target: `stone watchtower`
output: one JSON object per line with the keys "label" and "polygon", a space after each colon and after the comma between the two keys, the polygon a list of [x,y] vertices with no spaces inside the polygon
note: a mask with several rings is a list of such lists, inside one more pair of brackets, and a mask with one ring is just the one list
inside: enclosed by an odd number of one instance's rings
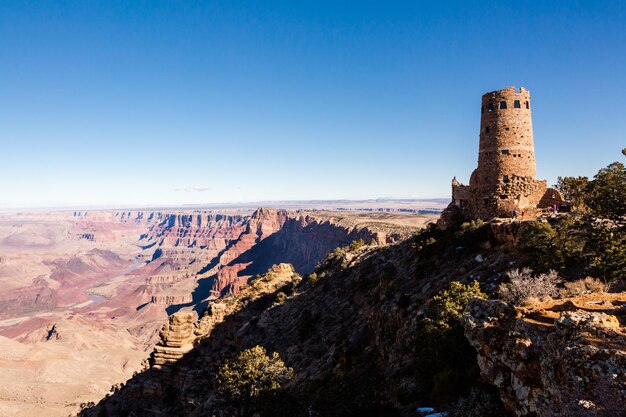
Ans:
{"label": "stone watchtower", "polygon": [[511,180],[513,176],[525,177],[534,179],[536,175],[536,168],[529,91],[523,88],[517,90],[513,87],[502,90],[488,93],[482,96],[480,133],[478,165],[470,180],[470,187],[493,189],[497,186],[499,178],[505,183]]}
{"label": "stone watchtower", "polygon": [[537,180],[531,114],[530,93],[524,88],[509,87],[505,89],[487,93],[482,96],[478,166],[471,175],[469,186],[460,184],[455,177],[452,184],[452,202],[444,214],[449,216],[451,211],[455,211],[466,219],[480,219],[487,220],[496,217],[511,217],[515,211],[532,211],[538,207],[540,201],[546,192],[547,184],[545,180]]}

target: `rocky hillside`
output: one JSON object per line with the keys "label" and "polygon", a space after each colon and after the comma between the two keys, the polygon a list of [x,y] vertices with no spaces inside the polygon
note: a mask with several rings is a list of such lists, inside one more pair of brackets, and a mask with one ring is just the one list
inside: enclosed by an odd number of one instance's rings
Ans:
{"label": "rocky hillside", "polygon": [[505,405],[517,416],[621,416],[626,412],[626,305],[626,293],[611,294],[591,294],[567,299],[553,300],[524,307],[513,308],[500,301],[475,299],[470,302],[464,321],[467,337],[478,352],[478,360],[482,373],[488,381],[498,387]]}
{"label": "rocky hillside", "polygon": [[[182,313],[171,318],[161,333],[162,341],[152,355],[148,368],[98,404],[83,411],[82,416],[150,416],[156,413],[171,416],[235,415],[302,416],[415,416],[416,407],[426,405],[449,409],[453,417],[459,408],[489,410],[476,415],[484,417],[505,415],[503,405],[516,416],[577,415],[549,411],[575,398],[580,407],[594,407],[601,392],[610,392],[617,405],[624,407],[621,383],[593,384],[604,379],[623,381],[624,372],[623,355],[623,294],[609,307],[622,312],[599,322],[582,311],[576,314],[564,313],[544,319],[547,329],[542,334],[528,318],[519,321],[520,312],[497,301],[472,301],[464,321],[471,346],[463,336],[461,300],[482,294],[472,282],[478,280],[483,291],[494,294],[506,271],[527,262],[515,246],[520,224],[470,226],[457,231],[441,231],[431,228],[401,243],[386,247],[355,245],[334,251],[314,273],[301,280],[286,266],[259,277],[238,296],[210,305],[199,320]],[[228,389],[218,377],[220,369],[257,345],[277,354],[293,371],[293,377],[283,381],[281,389],[248,399],[235,400],[224,394]],[[564,380],[573,386],[578,376],[600,391],[566,392],[555,382]],[[596,414],[581,415],[614,416],[600,404]]]}

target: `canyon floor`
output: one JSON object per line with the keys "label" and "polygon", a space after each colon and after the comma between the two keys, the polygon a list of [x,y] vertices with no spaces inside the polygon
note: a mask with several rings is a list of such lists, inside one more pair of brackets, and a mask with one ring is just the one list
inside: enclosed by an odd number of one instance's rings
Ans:
{"label": "canyon floor", "polygon": [[254,275],[265,272],[273,263],[290,262],[300,274],[309,273],[334,248],[360,238],[381,246],[404,239],[438,217],[431,213],[444,205],[432,202],[411,205],[405,202],[394,205],[388,202],[360,202],[351,207],[346,202],[318,203],[292,211],[277,209],[252,210],[248,207],[151,211],[68,211],[0,214],[0,416],[65,416],[77,410],[81,403],[98,400],[116,384],[123,382],[140,370],[157,340],[159,330],[172,312],[188,309],[200,311],[210,301],[228,294],[236,294]]}

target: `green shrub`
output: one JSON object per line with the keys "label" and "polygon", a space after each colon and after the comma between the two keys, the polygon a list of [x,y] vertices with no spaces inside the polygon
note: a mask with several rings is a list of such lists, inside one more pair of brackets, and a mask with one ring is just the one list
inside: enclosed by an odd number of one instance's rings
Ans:
{"label": "green shrub", "polygon": [[588,198],[588,192],[590,187],[590,183],[588,177],[558,177],[555,186],[556,189],[560,191],[565,199],[573,204],[574,209],[581,210],[585,209]]}
{"label": "green shrub", "polygon": [[626,220],[626,167],[621,162],[615,162],[599,170],[592,181],[589,181],[587,177],[558,177],[557,183],[555,187],[562,192],[567,200],[572,202],[575,208],[583,208],[583,211],[588,206],[595,217],[606,218],[623,224]]}
{"label": "green shrub", "polygon": [[481,290],[477,281],[467,285],[455,281],[451,283],[449,287],[436,294],[425,314],[419,321],[414,341],[415,345],[415,363],[416,375],[422,400],[438,404],[446,404],[468,392],[470,387],[475,384],[479,375],[475,351],[464,336],[461,318],[468,301],[473,297],[487,297]]}
{"label": "green shrub", "polygon": [[616,282],[622,280],[626,277],[626,229],[615,226],[588,216],[576,216],[570,215],[562,218],[553,225],[540,222],[528,222],[521,234],[519,247],[522,252],[528,255],[530,263],[533,269],[539,272],[546,272],[552,269],[557,270],[563,277],[577,278],[588,275],[599,277],[604,280]]}
{"label": "green shrub", "polygon": [[477,230],[481,228],[486,224],[483,220],[479,219],[475,220],[473,220],[469,222],[466,222],[461,225],[461,230],[463,233],[476,231]]}
{"label": "green shrub", "polygon": [[475,297],[486,298],[486,294],[481,291],[478,281],[474,280],[471,284],[466,285],[454,280],[447,289],[442,290],[434,296],[426,315],[427,320],[431,323],[431,325],[443,330],[448,329],[460,323],[461,317],[469,299]]}
{"label": "green shrub", "polygon": [[480,249],[482,243],[486,242],[489,237],[489,225],[480,219],[469,222],[463,223],[455,234],[456,240],[455,244],[469,251],[475,251]]}
{"label": "green shrub", "polygon": [[300,285],[303,280],[301,276],[297,273],[293,275],[292,279],[292,283],[294,288]]}
{"label": "green shrub", "polygon": [[359,240],[354,240],[349,246],[349,250],[352,251],[356,251],[363,247],[365,244],[364,240],[362,239],[357,239]]}
{"label": "green shrub", "polygon": [[596,225],[590,232],[587,254],[590,268],[589,274],[601,277],[607,281],[619,281],[626,282],[626,230]]}
{"label": "green shrub", "polygon": [[276,303],[281,304],[283,304],[287,299],[287,295],[283,292],[281,291],[276,294]]}
{"label": "green shrub", "polygon": [[318,281],[318,277],[317,273],[313,272],[307,276],[307,281],[308,281],[310,285],[316,285]]}
{"label": "green shrub", "polygon": [[247,401],[258,397],[262,394],[278,390],[283,383],[294,377],[293,369],[285,366],[278,353],[274,352],[271,356],[267,356],[265,347],[257,346],[243,351],[233,360],[229,360],[218,370],[217,377],[220,392],[226,399]]}
{"label": "green shrub", "polygon": [[539,272],[546,272],[550,270],[555,270],[562,274],[581,272],[585,267],[585,257],[587,252],[589,223],[588,218],[580,218],[573,216],[565,216],[554,225],[538,221],[528,222],[522,232],[520,238],[520,250],[529,255],[534,269]]}

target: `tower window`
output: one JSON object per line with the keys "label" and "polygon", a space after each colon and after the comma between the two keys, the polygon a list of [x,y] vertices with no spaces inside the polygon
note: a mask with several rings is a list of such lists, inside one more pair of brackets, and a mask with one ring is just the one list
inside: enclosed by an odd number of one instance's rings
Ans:
{"label": "tower window", "polygon": [[490,176],[486,176],[485,178],[485,182],[489,183],[491,182],[491,178]]}
{"label": "tower window", "polygon": [[508,175],[504,175],[503,178],[503,182],[508,183],[509,181],[509,179]]}
{"label": "tower window", "polygon": [[492,112],[494,108],[493,107],[493,103],[489,103],[488,108],[488,112]]}
{"label": "tower window", "polygon": [[525,101],[525,105],[526,109],[529,109],[529,102],[527,101]]}
{"label": "tower window", "polygon": [[506,109],[507,107],[506,101],[501,101],[500,104],[500,109]]}
{"label": "tower window", "polygon": [[521,108],[520,100],[515,100],[514,103],[514,108]]}
{"label": "tower window", "polygon": [[509,150],[507,149],[503,149],[502,151],[501,149],[501,154],[504,155],[509,155]]}
{"label": "tower window", "polygon": [[485,129],[485,133],[489,133],[490,132],[490,128],[487,126]]}

